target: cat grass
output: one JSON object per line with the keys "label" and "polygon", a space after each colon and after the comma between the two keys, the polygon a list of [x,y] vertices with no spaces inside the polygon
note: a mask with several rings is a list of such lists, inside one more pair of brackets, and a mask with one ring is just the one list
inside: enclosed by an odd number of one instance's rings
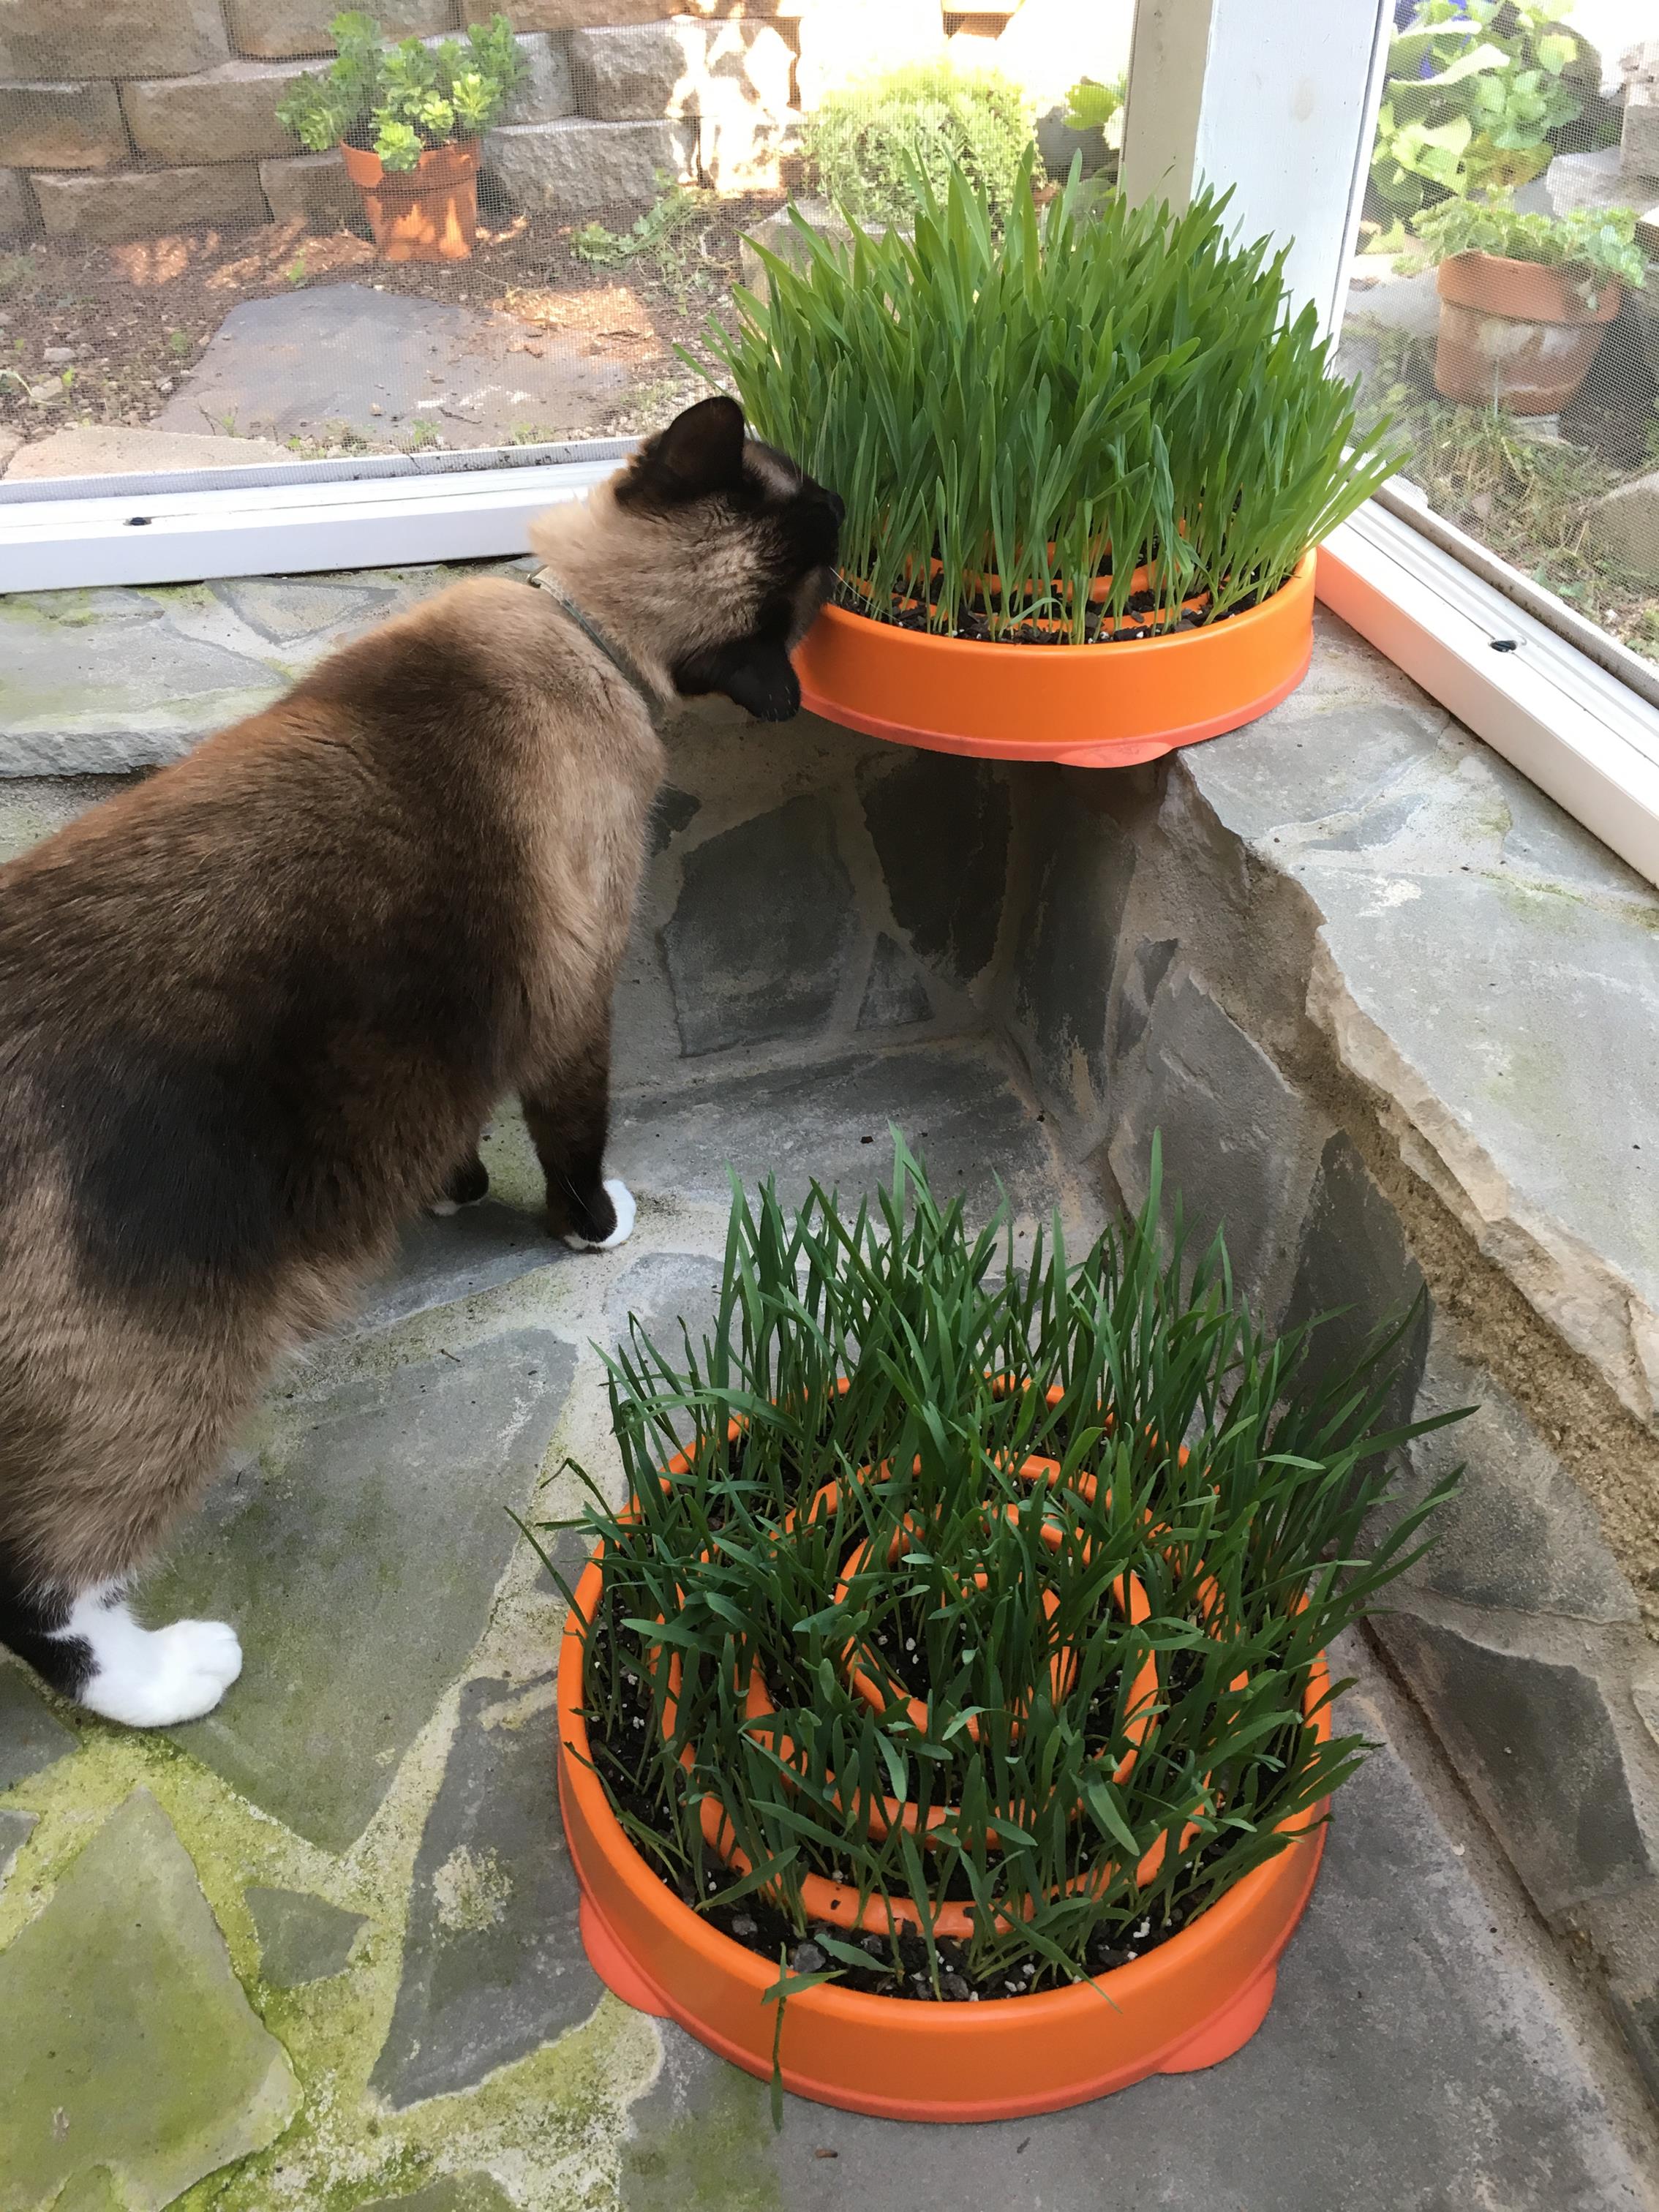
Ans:
{"label": "cat grass", "polygon": [[1314,309],[1286,304],[1285,248],[1234,237],[1227,197],[1203,191],[1182,214],[1107,197],[1074,175],[1044,211],[1035,205],[1029,160],[1007,211],[958,172],[943,191],[915,172],[912,225],[872,237],[844,207],[850,240],[819,235],[799,216],[801,267],[761,246],[767,295],[738,289],[736,329],[709,324],[705,374],[729,378],[758,434],[791,453],[844,500],[843,601],[879,621],[921,609],[934,632],[1017,638],[1034,623],[1073,644],[1109,639],[1133,597],[1171,623],[1188,602],[1199,622],[1220,621],[1278,591],[1305,553],[1364,501],[1399,463],[1383,424],[1357,423],[1356,385],[1335,379]]}
{"label": "cat grass", "polygon": [[[901,1139],[891,1182],[849,1217],[822,1188],[791,1212],[771,1188],[734,1195],[718,1313],[702,1346],[661,1352],[637,1324],[610,1364],[611,1407],[633,1510],[615,1510],[598,1490],[578,1526],[605,1547],[602,1595],[590,1631],[586,1713],[595,1765],[629,1836],[673,1887],[706,1913],[754,1896],[828,1954],[830,1977],[871,1968],[806,1909],[805,1877],[823,1875],[872,1899],[922,1903],[925,1964],[893,1956],[905,1994],[938,1996],[955,1968],[977,1984],[1016,1976],[1034,1990],[1083,1977],[1176,1930],[1285,1843],[1279,1824],[1310,1812],[1354,1771],[1364,1746],[1337,1728],[1323,1741],[1304,1721],[1319,1656],[1419,1553],[1446,1484],[1407,1510],[1389,1507],[1389,1453],[1448,1419],[1401,1428],[1386,1417],[1406,1316],[1349,1363],[1320,1365],[1315,1326],[1270,1339],[1234,1293],[1224,1243],[1194,1253],[1152,1197],[1143,1217],[1109,1230],[1073,1265],[1058,1220],[1021,1262],[1005,1218],[971,1232],[959,1200],[942,1206]],[[970,1909],[972,1934],[942,1959],[930,1917],[945,1899]],[[738,1848],[710,1850],[701,1808],[712,1796]],[[892,1690],[873,1703],[853,1681],[852,1647]],[[777,1711],[758,1723],[746,1694],[758,1671]],[[1051,1482],[1021,1475],[1032,1455],[1059,1463]],[[1146,1591],[1146,1618],[1130,1618],[1127,1577]],[[671,1714],[669,1659],[681,1679]]]}

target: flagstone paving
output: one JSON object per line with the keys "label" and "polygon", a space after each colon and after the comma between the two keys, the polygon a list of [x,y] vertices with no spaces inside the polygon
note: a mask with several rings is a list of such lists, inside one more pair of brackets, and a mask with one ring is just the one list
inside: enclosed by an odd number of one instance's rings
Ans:
{"label": "flagstone paving", "polygon": [[[615,1486],[599,1346],[616,1342],[631,1311],[669,1340],[678,1315],[699,1330],[710,1312],[724,1238],[728,1161],[750,1182],[775,1171],[792,1194],[812,1174],[873,1188],[887,1162],[887,1124],[899,1121],[977,1212],[1000,1184],[1027,1218],[1060,1206],[1070,1230],[1098,1205],[1031,1104],[1022,1071],[984,1035],[949,1033],[891,939],[868,929],[858,976],[834,969],[849,1036],[833,1048],[800,1048],[786,1033],[733,1064],[718,1042],[732,1000],[711,999],[695,1055],[678,1068],[651,1058],[671,1003],[661,965],[623,1026],[613,1163],[635,1188],[640,1220],[630,1244],[606,1255],[574,1255],[545,1237],[526,1138],[504,1109],[485,1143],[491,1200],[476,1212],[416,1224],[359,1313],[273,1381],[258,1419],[202,1513],[143,1593],[157,1619],[181,1608],[237,1624],[246,1670],[221,1708],[162,1736],[124,1732],[60,1705],[0,1662],[0,2212],[1620,2212],[1659,2205],[1650,2142],[1594,2016],[1564,1980],[1418,1726],[1356,1640],[1348,1717],[1382,1747],[1341,1801],[1307,1922],[1264,2030],[1224,2067],[1152,2081],[1101,2104],[1035,2121],[936,2130],[852,2118],[792,2100],[775,2136],[765,2088],[604,1993],[581,1954],[553,1778],[552,1674],[563,1602],[513,1515],[557,1516],[574,1509],[573,1458]],[[383,578],[179,595],[198,621],[300,641],[374,612]],[[823,1003],[834,961],[853,927],[827,860],[819,928],[775,949],[794,963],[786,1031],[802,1005]],[[0,780],[0,852],[26,843],[110,786]],[[667,951],[673,989],[690,1003],[709,963],[726,959],[716,877]],[[116,628],[148,635],[151,618],[114,605]],[[696,811],[669,808],[665,848]],[[165,742],[184,742],[191,685]]]}

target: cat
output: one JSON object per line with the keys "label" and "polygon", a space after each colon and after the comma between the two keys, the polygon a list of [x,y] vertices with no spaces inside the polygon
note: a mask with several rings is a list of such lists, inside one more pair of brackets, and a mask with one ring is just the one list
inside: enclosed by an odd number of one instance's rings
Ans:
{"label": "cat", "polygon": [[789,658],[831,586],[842,501],[748,431],[738,403],[716,396],[685,410],[586,500],[553,508],[531,531],[548,590],[502,576],[459,582],[332,654],[279,701],[80,818],[0,872],[0,1639],[64,1696],[131,1726],[166,1726],[209,1711],[241,1668],[237,1635],[220,1621],[140,1626],[125,1596],[135,1571],[208,1483],[280,1353],[341,1316],[412,1214],[478,1200],[488,1188],[477,1139],[496,1099],[516,1092],[545,1175],[549,1227],[585,1248],[609,1249],[630,1233],[634,1198],[605,1174],[611,1002],[665,758],[653,715],[676,696],[722,692],[765,720],[787,720],[801,697]]}

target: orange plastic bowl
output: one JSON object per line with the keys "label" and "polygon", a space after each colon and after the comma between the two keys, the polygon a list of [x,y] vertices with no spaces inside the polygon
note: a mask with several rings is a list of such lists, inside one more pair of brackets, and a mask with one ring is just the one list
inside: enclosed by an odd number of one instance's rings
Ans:
{"label": "orange plastic bowl", "polygon": [[[1283,1829],[1297,1838],[1156,1950],[1088,1984],[1033,1996],[962,2004],[915,2002],[823,1984],[788,2000],[782,2038],[781,2076],[791,2092],[847,2110],[911,2121],[963,2122],[1019,2117],[1079,2105],[1155,2074],[1191,2072],[1218,2063],[1243,2045],[1266,2016],[1275,1989],[1277,1962],[1305,1907],[1322,1854],[1324,1803]],[[589,1962],[616,1996],[642,2011],[674,2020],[715,2052],[762,2079],[770,2079],[775,2010],[762,2000],[778,1970],[696,1914],[658,1877],[627,1838],[591,1765],[583,1711],[584,1631],[600,1595],[598,1560],[585,1570],[562,1637],[558,1675],[559,1787],[567,1839],[581,1890],[580,1929]],[[1310,1679],[1306,1710],[1322,1740],[1329,1736],[1323,1662]]]}
{"label": "orange plastic bowl", "polygon": [[933,750],[1095,767],[1131,766],[1239,726],[1267,712],[1297,687],[1311,655],[1315,556],[1310,552],[1277,594],[1246,612],[1194,630],[1079,647],[1014,645],[952,639],[905,629],[832,606],[824,608],[793,657],[805,708],[826,719],[874,737]]}

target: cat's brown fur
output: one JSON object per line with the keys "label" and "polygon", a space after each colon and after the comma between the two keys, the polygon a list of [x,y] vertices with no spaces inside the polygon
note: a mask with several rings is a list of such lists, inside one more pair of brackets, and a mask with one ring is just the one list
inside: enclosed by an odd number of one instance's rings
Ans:
{"label": "cat's brown fur", "polygon": [[[550,1225],[596,1245],[617,1236],[621,1186],[604,1186],[611,997],[664,758],[647,700],[549,594],[496,578],[458,584],[330,658],[280,702],[76,822],[0,874],[0,1636],[62,1688],[121,1719],[176,1719],[212,1703],[240,1661],[229,1630],[190,1623],[148,1637],[126,1616],[119,1587],[211,1476],[279,1351],[338,1316],[422,1206],[482,1194],[476,1143],[495,1100],[518,1093],[547,1175]],[[613,485],[543,519],[534,543],[570,598],[659,695],[720,689],[773,715],[799,704],[787,656],[825,589],[839,504],[743,433],[733,403],[714,400],[679,418]]]}

